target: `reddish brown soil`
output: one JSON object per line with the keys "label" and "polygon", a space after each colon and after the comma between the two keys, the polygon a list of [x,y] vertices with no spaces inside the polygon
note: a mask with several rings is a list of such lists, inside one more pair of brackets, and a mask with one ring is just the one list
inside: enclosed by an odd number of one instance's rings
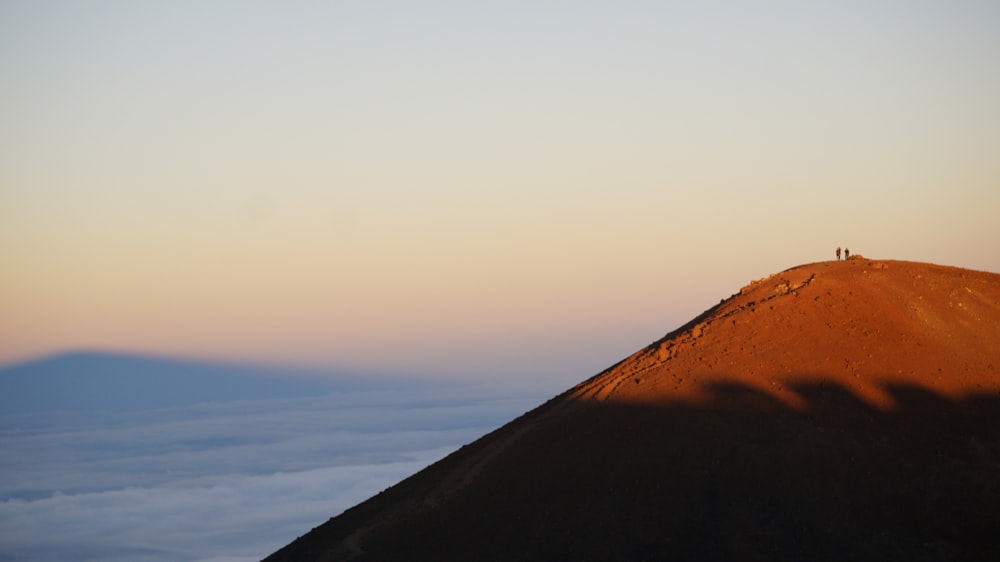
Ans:
{"label": "reddish brown soil", "polygon": [[794,268],[755,282],[666,337],[412,477],[331,520],[271,556],[268,560],[846,560],[1000,560],[1000,291],[1000,275],[932,265],[856,258],[847,261],[818,263]]}

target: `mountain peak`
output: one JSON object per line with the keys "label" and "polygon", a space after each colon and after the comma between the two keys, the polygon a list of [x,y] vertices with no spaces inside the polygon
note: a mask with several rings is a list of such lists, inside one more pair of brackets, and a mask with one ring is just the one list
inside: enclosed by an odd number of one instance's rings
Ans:
{"label": "mountain peak", "polygon": [[849,260],[806,264],[754,281],[684,325],[595,376],[395,486],[336,517],[272,555],[268,560],[537,560],[750,559],[773,560],[996,559],[1000,554],[1000,488],[994,486],[1000,455],[1000,275],[920,263],[853,258]]}
{"label": "mountain peak", "polygon": [[803,407],[801,399],[788,389],[792,385],[821,380],[840,384],[874,405],[892,409],[893,403],[878,387],[889,384],[914,384],[946,396],[959,397],[966,392],[998,387],[996,353],[989,352],[1000,339],[1000,324],[983,320],[1000,317],[1000,292],[995,274],[913,262],[870,260],[855,256],[849,260],[802,265],[752,282],[684,326],[638,352],[575,390],[578,397],[647,402],[684,399],[697,400],[707,385],[723,381],[736,382],[758,389],[793,407]]}

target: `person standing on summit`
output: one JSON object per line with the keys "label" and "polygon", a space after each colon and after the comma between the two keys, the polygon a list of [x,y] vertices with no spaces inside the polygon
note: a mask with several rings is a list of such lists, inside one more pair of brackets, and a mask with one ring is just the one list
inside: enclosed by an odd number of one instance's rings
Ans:
{"label": "person standing on summit", "polygon": [[836,259],[839,261],[841,258],[841,248],[838,246],[836,249]]}
{"label": "person standing on summit", "polygon": [[850,256],[850,252],[849,249],[845,248],[844,251],[844,259],[847,260],[848,260]]}

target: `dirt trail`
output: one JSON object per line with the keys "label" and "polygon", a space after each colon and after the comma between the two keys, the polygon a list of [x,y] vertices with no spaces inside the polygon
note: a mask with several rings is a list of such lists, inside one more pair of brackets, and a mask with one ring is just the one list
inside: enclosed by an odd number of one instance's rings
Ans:
{"label": "dirt trail", "polygon": [[672,332],[629,357],[610,369],[574,388],[570,395],[576,400],[609,400],[623,384],[631,381],[639,385],[643,374],[662,367],[682,352],[698,345],[699,340],[708,334],[714,326],[738,314],[750,312],[774,299],[796,297],[799,291],[811,284],[818,274],[814,271],[808,271],[806,276],[779,274],[751,283],[729,298],[701,314],[693,321]]}

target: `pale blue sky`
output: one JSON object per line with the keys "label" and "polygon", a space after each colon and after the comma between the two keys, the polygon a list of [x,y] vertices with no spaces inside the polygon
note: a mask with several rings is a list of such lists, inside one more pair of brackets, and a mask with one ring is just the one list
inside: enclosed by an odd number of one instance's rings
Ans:
{"label": "pale blue sky", "polygon": [[0,150],[0,362],[80,348],[460,374],[563,374],[583,378],[687,320],[749,281],[800,263],[828,259],[838,244],[872,257],[918,260],[1000,272],[1000,221],[1000,5],[990,2],[26,2],[0,1]]}

